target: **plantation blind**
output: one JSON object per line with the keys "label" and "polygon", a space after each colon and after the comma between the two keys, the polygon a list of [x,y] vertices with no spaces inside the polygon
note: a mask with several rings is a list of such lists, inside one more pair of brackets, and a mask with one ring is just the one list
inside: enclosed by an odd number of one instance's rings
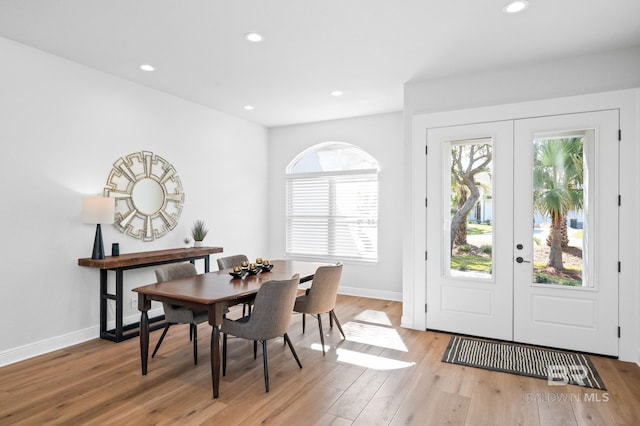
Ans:
{"label": "plantation blind", "polygon": [[291,174],[286,177],[286,225],[287,229],[286,248],[287,255],[295,257],[311,257],[372,261],[376,261],[378,253],[377,234],[378,210],[378,180],[377,169],[361,169],[353,171],[341,171]]}

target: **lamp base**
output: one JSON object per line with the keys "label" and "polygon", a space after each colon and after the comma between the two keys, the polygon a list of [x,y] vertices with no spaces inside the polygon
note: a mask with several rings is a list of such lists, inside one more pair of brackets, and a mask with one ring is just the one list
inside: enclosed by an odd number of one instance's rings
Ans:
{"label": "lamp base", "polygon": [[92,255],[92,259],[105,259],[105,254],[102,235],[101,229],[101,225],[97,223]]}

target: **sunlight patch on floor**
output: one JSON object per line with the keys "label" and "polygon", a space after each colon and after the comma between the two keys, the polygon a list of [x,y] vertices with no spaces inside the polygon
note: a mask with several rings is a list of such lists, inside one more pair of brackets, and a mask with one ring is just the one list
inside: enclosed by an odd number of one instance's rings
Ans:
{"label": "sunlight patch on floor", "polygon": [[355,322],[348,322],[342,326],[346,336],[346,340],[375,346],[407,352],[408,350],[397,331],[393,328]]}
{"label": "sunlight patch on floor", "polygon": [[385,357],[362,353],[345,349],[339,348],[335,350],[338,356],[337,361],[342,363],[346,363],[376,370],[396,370],[411,367],[415,365],[415,363],[391,359]]}
{"label": "sunlight patch on floor", "polygon": [[389,326],[393,325],[392,324],[388,316],[385,312],[381,311],[371,310],[365,310],[356,316],[353,320],[357,321],[365,322]]}

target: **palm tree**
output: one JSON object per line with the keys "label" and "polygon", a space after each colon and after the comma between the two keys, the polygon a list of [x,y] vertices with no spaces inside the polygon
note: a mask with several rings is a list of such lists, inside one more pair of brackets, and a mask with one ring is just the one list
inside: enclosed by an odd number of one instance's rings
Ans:
{"label": "palm tree", "polygon": [[562,138],[560,139],[540,139],[534,141],[534,208],[543,215],[548,215],[551,219],[551,245],[548,266],[561,270],[564,269],[562,257],[562,223],[566,221],[567,213],[572,210],[581,210],[583,206],[583,138]]}

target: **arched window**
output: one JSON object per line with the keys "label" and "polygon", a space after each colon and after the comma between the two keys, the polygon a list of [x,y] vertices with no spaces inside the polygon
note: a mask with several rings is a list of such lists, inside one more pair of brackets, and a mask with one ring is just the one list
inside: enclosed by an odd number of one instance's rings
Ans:
{"label": "arched window", "polygon": [[377,241],[378,201],[378,163],[373,157],[356,146],[340,142],[326,142],[314,146],[300,153],[288,166],[286,172],[286,252],[288,256],[296,258],[319,258],[324,259],[377,261],[378,246]]}

